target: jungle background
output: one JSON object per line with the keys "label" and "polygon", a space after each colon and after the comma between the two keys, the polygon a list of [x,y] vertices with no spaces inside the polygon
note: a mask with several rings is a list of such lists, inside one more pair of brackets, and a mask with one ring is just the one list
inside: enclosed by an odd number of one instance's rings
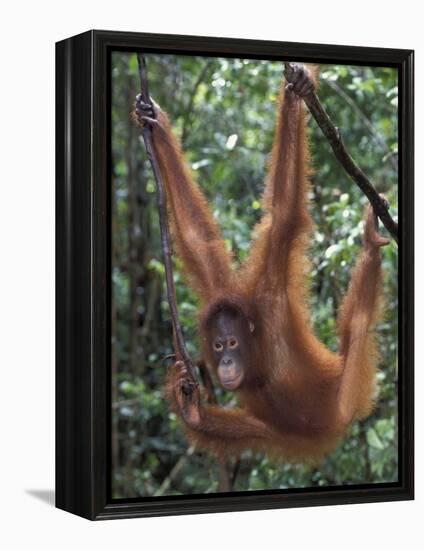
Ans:
{"label": "jungle background", "polygon": [[[112,56],[112,483],[112,498],[121,498],[217,492],[220,473],[218,461],[189,447],[175,414],[169,412],[162,394],[167,365],[163,358],[172,352],[172,329],[166,295],[158,219],[155,183],[139,132],[129,117],[139,84],[136,54],[115,51]],[[227,245],[240,261],[248,254],[252,228],[261,216],[260,200],[267,161],[273,139],[277,98],[283,71],[282,62],[147,54],[150,94],[169,115],[183,145],[190,167],[208,198],[221,227]],[[355,424],[341,446],[318,466],[273,464],[264,456],[245,451],[238,466],[233,487],[235,491],[389,482],[398,480],[397,386],[397,247],[393,242],[383,250],[385,317],[377,326],[381,357],[378,376],[379,398],[373,414],[366,420]],[[309,123],[314,172],[311,190],[311,209],[315,224],[310,251],[312,266],[310,273],[312,319],[317,336],[332,349],[337,350],[335,326],[337,311],[361,246],[363,210],[367,200],[342,169],[313,119]],[[398,71],[389,68],[334,65],[321,65],[319,96],[335,125],[339,127],[349,152],[391,204],[391,215],[397,219]],[[175,258],[175,276],[180,316],[189,352],[196,359],[199,347],[196,341],[196,298],[183,281],[180,262]],[[216,388],[219,403],[232,405],[234,396]]]}

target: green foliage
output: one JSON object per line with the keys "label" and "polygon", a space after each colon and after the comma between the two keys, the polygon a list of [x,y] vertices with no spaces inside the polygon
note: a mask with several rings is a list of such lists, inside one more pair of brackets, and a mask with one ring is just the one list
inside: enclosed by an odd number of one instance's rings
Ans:
{"label": "green foliage", "polygon": [[[155,197],[155,183],[129,113],[139,85],[135,54],[113,53],[112,68],[113,237],[112,304],[113,496],[118,497],[217,492],[218,465],[212,458],[194,453],[187,456],[187,444],[176,416],[168,411],[162,392],[166,369],[165,355],[172,353],[171,328],[166,294]],[[282,76],[282,66],[280,62],[151,54],[147,58],[151,94],[168,113],[181,139],[193,172],[207,196],[218,219],[228,248],[233,251],[238,262],[248,254],[252,228],[261,216],[260,198],[274,131],[276,100]],[[395,481],[397,477],[397,247],[392,243],[383,250],[385,316],[377,328],[380,346],[379,397],[374,413],[365,421],[355,424],[342,445],[319,466],[274,464],[265,457],[247,452],[243,455],[234,490],[254,490]],[[310,198],[315,227],[310,249],[311,265],[310,275],[312,320],[318,337],[333,350],[337,349],[335,326],[337,311],[361,246],[365,198],[336,161],[330,147],[313,120],[309,123],[314,171]],[[397,72],[391,68],[321,65],[319,96],[342,135],[349,152],[389,201],[395,218],[397,214]],[[190,353],[196,358],[199,348],[196,338],[196,298],[186,285],[177,258],[175,276],[180,316]],[[229,404],[234,396],[219,390],[219,401]]]}

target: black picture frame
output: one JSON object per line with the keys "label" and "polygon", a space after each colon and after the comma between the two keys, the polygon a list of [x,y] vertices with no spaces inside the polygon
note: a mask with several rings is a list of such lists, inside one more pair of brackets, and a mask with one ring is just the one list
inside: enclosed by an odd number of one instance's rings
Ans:
{"label": "black picture frame", "polygon": [[[56,43],[56,408],[56,507],[92,520],[180,514],[249,510],[413,499],[414,492],[414,405],[413,340],[414,328],[413,251],[414,247],[413,190],[414,130],[413,105],[413,51],[407,50],[276,42],[236,39],[99,31],[93,30]],[[110,330],[110,177],[110,53],[116,50],[173,53],[197,55],[262,58],[282,60],[389,66],[398,69],[399,79],[399,400],[399,481],[395,483],[287,490],[276,490],[223,494],[169,497],[154,497],[113,502],[110,496]]]}

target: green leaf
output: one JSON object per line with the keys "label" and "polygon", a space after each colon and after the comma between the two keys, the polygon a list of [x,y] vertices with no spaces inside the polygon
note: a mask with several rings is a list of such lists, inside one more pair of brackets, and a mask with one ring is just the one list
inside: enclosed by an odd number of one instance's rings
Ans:
{"label": "green leaf", "polygon": [[380,450],[384,449],[384,446],[376,431],[372,428],[371,428],[367,430],[367,441],[370,446],[376,449]]}

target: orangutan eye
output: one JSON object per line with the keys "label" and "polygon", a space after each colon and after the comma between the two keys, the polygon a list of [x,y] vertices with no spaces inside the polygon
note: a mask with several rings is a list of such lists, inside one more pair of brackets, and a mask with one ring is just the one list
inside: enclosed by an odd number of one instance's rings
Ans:
{"label": "orangutan eye", "polygon": [[229,341],[229,346],[231,349],[235,349],[238,345],[238,342],[236,338],[232,337]]}
{"label": "orangutan eye", "polygon": [[214,349],[217,351],[222,351],[223,349],[223,344],[220,342],[215,342],[214,345]]}

